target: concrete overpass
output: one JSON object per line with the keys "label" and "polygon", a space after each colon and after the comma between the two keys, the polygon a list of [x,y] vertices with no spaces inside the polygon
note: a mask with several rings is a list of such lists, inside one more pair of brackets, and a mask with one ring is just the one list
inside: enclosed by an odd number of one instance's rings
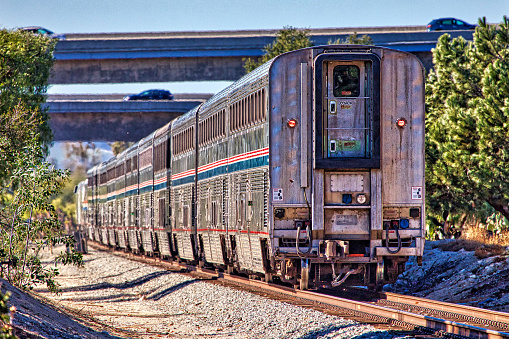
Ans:
{"label": "concrete overpass", "polygon": [[[152,82],[237,80],[245,73],[243,66],[245,58],[257,58],[263,54],[263,48],[274,41],[277,30],[261,30],[257,31],[242,31],[143,33],[66,34],[67,40],[59,41],[54,53],[56,61],[50,82],[52,84],[130,83],[137,82]],[[409,27],[395,27],[310,29],[310,37],[315,45],[322,45],[337,39],[344,39],[355,32],[359,35],[368,34],[372,39],[375,45],[388,47],[413,53],[418,56],[427,68],[432,67],[430,50],[435,47],[437,40],[445,32],[426,32],[424,26],[413,26]],[[463,36],[468,40],[472,39],[473,31],[454,31],[448,32],[452,37]]]}
{"label": "concrete overpass", "polygon": [[176,95],[177,100],[173,101],[123,101],[120,95],[96,96],[89,95],[73,96],[56,95],[50,96],[47,103],[51,126],[54,136],[54,141],[138,141],[160,127],[206,100],[211,95],[197,95],[195,99],[183,99]]}

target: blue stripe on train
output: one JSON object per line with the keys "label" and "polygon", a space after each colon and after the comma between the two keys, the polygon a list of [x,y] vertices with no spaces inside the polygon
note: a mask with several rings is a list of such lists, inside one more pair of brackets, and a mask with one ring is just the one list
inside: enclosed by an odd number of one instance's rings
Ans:
{"label": "blue stripe on train", "polygon": [[260,157],[259,157],[246,160],[237,162],[233,164],[229,164],[228,171],[230,173],[242,170],[244,170],[258,167],[268,165],[269,161],[269,159],[268,155]]}
{"label": "blue stripe on train", "polygon": [[198,174],[198,180],[207,179],[216,176],[234,172],[268,165],[269,159],[268,155],[259,157],[237,162],[236,163],[222,166],[209,170],[203,172]]}
{"label": "blue stripe on train", "polygon": [[156,191],[167,188],[168,186],[166,180],[165,182],[158,184],[154,185],[154,191]]}
{"label": "blue stripe on train", "polygon": [[175,187],[180,185],[187,184],[195,181],[194,180],[195,175],[193,174],[194,175],[187,176],[180,179],[178,179],[172,180],[172,187]]}
{"label": "blue stripe on train", "polygon": [[213,177],[219,175],[226,174],[227,172],[227,165],[225,165],[209,170],[203,172],[198,174],[198,180],[209,179],[207,178]]}
{"label": "blue stripe on train", "polygon": [[151,192],[153,189],[153,185],[150,185],[139,189],[139,194],[142,194],[147,192]]}

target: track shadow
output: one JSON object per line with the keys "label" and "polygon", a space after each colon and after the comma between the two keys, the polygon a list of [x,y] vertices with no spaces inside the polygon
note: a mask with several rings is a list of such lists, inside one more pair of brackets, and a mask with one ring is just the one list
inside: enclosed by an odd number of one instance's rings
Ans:
{"label": "track shadow", "polygon": [[93,302],[102,301],[117,302],[134,301],[139,299],[141,297],[138,295],[128,295],[122,293],[118,294],[105,296],[101,296],[93,297],[95,296],[78,298],[73,297],[72,300],[74,302]]}
{"label": "track shadow", "polygon": [[115,284],[104,282],[90,285],[74,287],[66,288],[62,288],[61,292],[86,291],[91,291],[105,289],[113,288],[121,290],[128,289],[137,286],[141,285],[153,279],[163,276],[168,275],[173,273],[165,271],[159,271],[157,272],[151,273],[145,276],[126,282]]}
{"label": "track shadow", "polygon": [[203,281],[199,279],[195,279],[191,280],[188,280],[178,284],[170,287],[147,298],[148,299],[157,301],[166,296],[182,288],[194,283],[201,281]]}

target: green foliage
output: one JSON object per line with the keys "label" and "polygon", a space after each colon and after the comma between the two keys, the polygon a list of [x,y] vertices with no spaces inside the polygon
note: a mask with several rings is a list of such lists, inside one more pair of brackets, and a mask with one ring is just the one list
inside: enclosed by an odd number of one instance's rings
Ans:
{"label": "green foliage", "polygon": [[75,231],[76,225],[75,220],[76,208],[74,188],[82,181],[86,179],[86,173],[84,167],[77,167],[71,173],[69,177],[69,181],[66,182],[60,193],[53,197],[51,203],[56,209],[60,217],[60,220],[64,226],[68,231]]}
{"label": "green foliage", "polygon": [[277,33],[275,42],[264,47],[265,54],[259,59],[255,60],[248,58],[244,65],[247,74],[259,66],[279,55],[287,52],[312,46],[312,43],[309,37],[309,30],[307,29],[301,30],[290,26],[286,26]]}
{"label": "green foliage", "polygon": [[[101,157],[101,150],[92,142],[69,142],[64,144],[65,150],[65,158],[63,162],[63,166],[71,170],[70,180],[66,183],[61,192],[52,198],[51,204],[54,205],[60,216],[60,220],[68,231],[74,231],[76,227],[75,218],[76,208],[74,188],[82,181],[86,178],[86,169],[90,168],[100,163]],[[131,143],[118,142],[119,145]]]}
{"label": "green foliage", "polygon": [[10,294],[9,292],[4,294],[0,292],[0,339],[17,339],[17,337],[12,334],[11,318],[11,314],[16,310],[13,306],[10,310],[8,307],[8,302]]}
{"label": "green foliage", "polygon": [[[0,31],[0,118],[21,102],[34,114],[31,118],[38,121],[37,129],[39,136],[39,142],[44,146],[43,150],[47,153],[47,147],[52,138],[52,134],[49,125],[49,119],[45,109],[41,110],[41,106],[45,101],[45,95],[48,85],[50,70],[54,62],[53,53],[56,42],[49,38],[22,31],[11,31],[4,29]],[[8,170],[5,163],[0,163],[0,180],[4,180]],[[23,146],[24,139],[20,138],[16,141]],[[4,121],[0,121],[4,127]]]}
{"label": "green foliage", "polygon": [[132,145],[134,144],[131,142],[117,141],[112,143],[111,142],[110,146],[114,156],[116,156],[121,153]]}
{"label": "green foliage", "polygon": [[64,144],[65,150],[65,159],[63,163],[64,167],[71,169],[71,171],[83,171],[86,169],[93,167],[97,165],[101,162],[101,149],[96,147],[95,143],[91,142],[67,142]]}
{"label": "green foliage", "polygon": [[355,31],[354,33],[343,40],[343,39],[339,38],[334,41],[329,41],[328,43],[329,45],[344,44],[368,45],[373,45],[373,42],[371,38],[367,35],[363,35],[360,39]]}
{"label": "green foliage", "polygon": [[[247,73],[248,73],[275,57],[281,54],[292,51],[313,46],[313,44],[309,36],[310,29],[298,29],[290,26],[286,26],[277,33],[275,42],[264,47],[265,54],[260,58],[256,60],[249,58],[245,60],[244,67]],[[373,41],[369,36],[365,35],[359,38],[356,32],[344,40],[339,38],[333,42],[329,40],[328,44],[350,44],[373,45]]]}
{"label": "green foliage", "polygon": [[[433,51],[434,69],[430,71],[426,86],[426,163],[427,205],[429,217],[437,220],[434,224],[444,224],[457,215],[473,217],[478,220],[486,217],[486,205],[509,218],[509,143],[509,133],[509,20],[505,17],[499,26],[489,26],[484,18],[479,20],[479,25],[476,29],[473,43],[469,43],[461,37],[452,39],[447,33],[440,37],[437,46]],[[462,217],[459,221],[465,221],[467,217]]]}
{"label": "green foliage", "polygon": [[[44,162],[44,151],[39,141],[38,127],[39,120],[35,119],[35,114],[22,104],[18,104],[13,110],[8,110],[1,118],[12,123],[4,127],[4,133],[0,133],[0,149],[6,150],[0,153],[0,164],[7,164],[8,170],[4,188],[9,193],[0,206],[0,277],[23,289],[31,289],[35,284],[45,283],[50,290],[55,292],[59,289],[53,279],[58,273],[57,268],[47,267],[42,264],[39,258],[40,251],[45,247],[64,244],[68,250],[57,256],[55,263],[82,265],[82,255],[74,251],[74,238],[65,234],[53,205],[49,203],[50,198],[61,190],[69,176],[69,172],[52,168],[49,163]],[[23,140],[21,144],[14,143],[19,138]]]}

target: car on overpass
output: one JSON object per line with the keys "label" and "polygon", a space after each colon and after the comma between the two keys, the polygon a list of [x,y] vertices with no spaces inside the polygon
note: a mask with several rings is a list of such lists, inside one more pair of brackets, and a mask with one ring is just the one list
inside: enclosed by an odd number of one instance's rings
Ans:
{"label": "car on overpass", "polygon": [[58,34],[48,29],[38,26],[30,26],[26,27],[23,27],[18,30],[29,32],[35,34],[39,34],[54,39],[65,40],[65,35],[63,34]]}
{"label": "car on overpass", "polygon": [[473,25],[461,20],[453,18],[441,18],[439,19],[435,19],[430,22],[427,26],[427,30],[430,31],[453,30],[466,30],[475,29],[477,25]]}
{"label": "car on overpass", "polygon": [[124,97],[124,101],[137,100],[173,100],[173,96],[170,91],[166,90],[153,89],[151,90],[147,90],[137,94],[128,95]]}

